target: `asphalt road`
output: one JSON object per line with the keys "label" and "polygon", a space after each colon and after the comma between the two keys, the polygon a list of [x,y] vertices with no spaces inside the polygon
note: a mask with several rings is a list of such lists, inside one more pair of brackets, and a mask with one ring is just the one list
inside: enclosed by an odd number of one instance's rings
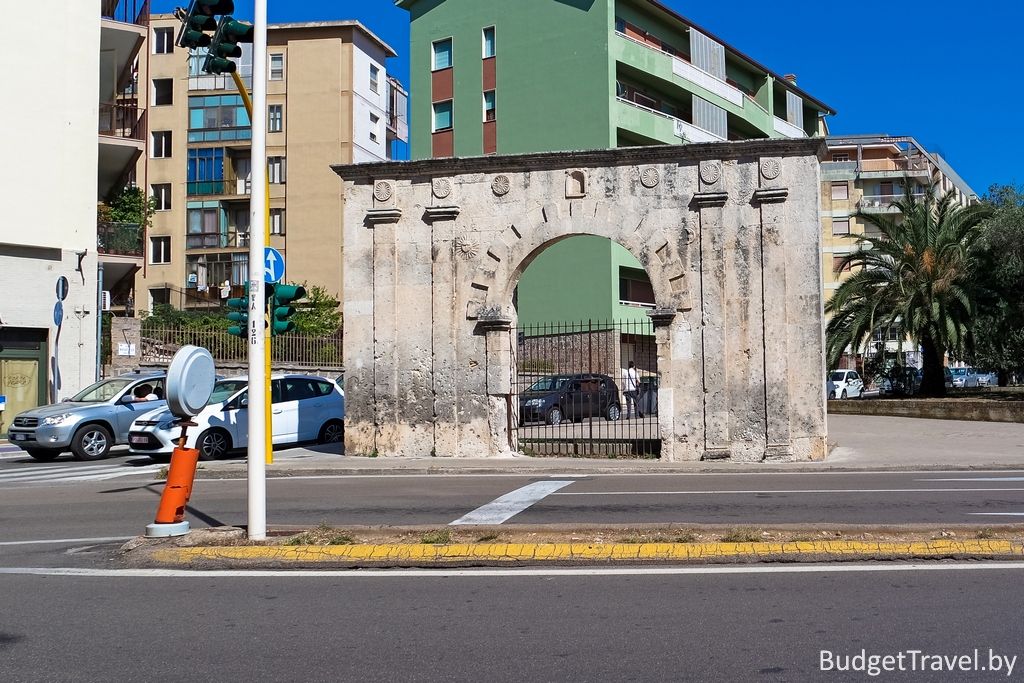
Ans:
{"label": "asphalt road", "polygon": [[[813,568],[804,574],[795,566],[736,568],[749,573],[658,574],[648,570],[612,575],[572,575],[557,570],[446,573],[358,572],[294,575],[162,577],[0,575],[0,680],[11,683],[35,681],[662,681],[736,681],[873,680],[865,673],[821,672],[822,649],[836,658],[861,654],[904,656],[904,667],[921,664],[920,654],[968,657],[966,670],[888,674],[882,680],[943,681],[1018,680],[1024,673],[1024,632],[1017,598],[1024,568],[953,569],[934,564],[927,570],[905,571],[898,565],[877,565],[867,572],[850,572],[850,566]],[[1007,679],[1005,659],[999,672],[972,672],[976,647],[980,666],[990,667],[990,655],[1016,657],[1013,677]]]}
{"label": "asphalt road", "polygon": [[[805,524],[928,524],[946,526],[1012,524],[1024,520],[1024,472],[992,472],[950,472],[597,475],[581,477],[502,475],[405,475],[272,478],[267,481],[269,525],[447,525],[457,521],[475,524],[562,524],[583,526],[650,523],[748,525]],[[82,565],[91,555],[87,552],[66,553],[67,549],[91,545],[92,540],[140,535],[155,513],[163,484],[153,482],[154,473],[134,472],[114,479],[28,482],[13,479],[0,484],[0,566]],[[218,480],[197,480],[187,518],[195,527],[246,524],[246,482],[242,479]],[[31,541],[73,539],[65,544],[38,544]],[[123,462],[109,466],[132,470],[131,459]],[[71,463],[74,472],[90,464]]]}

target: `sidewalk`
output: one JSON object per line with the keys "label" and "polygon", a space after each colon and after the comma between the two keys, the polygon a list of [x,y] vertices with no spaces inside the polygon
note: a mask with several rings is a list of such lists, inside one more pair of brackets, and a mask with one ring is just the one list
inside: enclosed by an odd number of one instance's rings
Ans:
{"label": "sidewalk", "polygon": [[[291,449],[274,453],[274,463],[267,468],[268,476],[474,474],[511,474],[547,476],[553,474],[582,475],[606,473],[672,473],[813,472],[875,470],[1024,469],[1024,424],[935,420],[889,417],[834,415],[829,418],[829,441],[832,451],[824,463],[734,463],[718,461],[672,463],[648,460],[612,460],[608,459],[512,457],[506,458],[375,458],[342,456],[338,445]],[[245,477],[246,461],[239,459],[204,463],[197,474],[199,478]]]}

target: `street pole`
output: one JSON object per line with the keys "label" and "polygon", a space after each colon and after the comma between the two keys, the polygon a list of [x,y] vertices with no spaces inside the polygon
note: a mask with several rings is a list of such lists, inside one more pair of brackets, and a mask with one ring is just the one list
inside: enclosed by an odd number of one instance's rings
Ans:
{"label": "street pole", "polygon": [[[264,257],[266,218],[268,195],[266,184],[258,181],[252,183],[250,230],[249,270],[248,397],[248,537],[252,540],[266,540],[266,447],[264,437],[266,426],[266,386],[270,379],[265,368],[265,313]],[[267,121],[266,113],[267,89],[267,0],[255,0],[254,12],[253,83],[252,148],[251,168],[255,180],[265,173]]]}

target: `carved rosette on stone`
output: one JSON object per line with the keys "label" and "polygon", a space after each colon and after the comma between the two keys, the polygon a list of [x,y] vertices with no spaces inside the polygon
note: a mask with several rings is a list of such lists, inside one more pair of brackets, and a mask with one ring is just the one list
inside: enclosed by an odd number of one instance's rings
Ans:
{"label": "carved rosette on stone", "polygon": [[699,173],[703,185],[708,186],[716,185],[722,179],[722,165],[720,161],[705,161],[700,162]]}
{"label": "carved rosette on stone", "polygon": [[511,188],[511,183],[507,175],[498,175],[493,180],[491,186],[492,191],[495,196],[500,197],[507,195]]}
{"label": "carved rosette on stone", "polygon": [[661,178],[658,169],[653,167],[645,167],[640,173],[640,181],[643,186],[649,189],[654,188],[660,183]]}
{"label": "carved rosette on stone", "polygon": [[432,192],[435,198],[440,199],[446,199],[451,195],[452,189],[452,185],[450,180],[445,178],[441,178],[432,180]]}
{"label": "carved rosette on stone", "polygon": [[764,179],[769,180],[775,180],[781,175],[782,169],[781,160],[777,158],[766,158],[761,161],[760,166],[760,172]]}
{"label": "carved rosette on stone", "polygon": [[455,256],[465,260],[473,260],[479,255],[480,247],[479,243],[475,241],[467,234],[458,235],[454,240],[453,247]]}
{"label": "carved rosette on stone", "polygon": [[380,203],[388,203],[394,196],[394,189],[392,184],[387,181],[377,181],[374,186],[374,192],[373,192],[375,200]]}

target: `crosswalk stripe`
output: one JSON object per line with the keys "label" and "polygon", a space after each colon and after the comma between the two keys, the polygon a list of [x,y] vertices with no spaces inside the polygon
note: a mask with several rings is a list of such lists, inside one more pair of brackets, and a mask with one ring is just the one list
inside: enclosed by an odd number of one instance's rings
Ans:
{"label": "crosswalk stripe", "polygon": [[159,471],[160,468],[133,468],[130,470],[78,476],[67,476],[56,480],[58,481],[99,481],[137,474],[153,474]]}
{"label": "crosswalk stripe", "polygon": [[10,473],[0,473],[0,483],[8,482],[13,483],[40,482],[67,482],[111,479],[136,474],[152,474],[160,471],[162,467],[158,465],[143,467],[127,467],[123,465],[104,465],[93,467],[62,467],[40,468],[30,471],[21,471]]}
{"label": "crosswalk stripe", "polygon": [[70,467],[38,468],[34,468],[30,470],[19,470],[11,472],[4,472],[0,473],[0,480],[39,476],[53,473],[73,471],[80,468]]}

